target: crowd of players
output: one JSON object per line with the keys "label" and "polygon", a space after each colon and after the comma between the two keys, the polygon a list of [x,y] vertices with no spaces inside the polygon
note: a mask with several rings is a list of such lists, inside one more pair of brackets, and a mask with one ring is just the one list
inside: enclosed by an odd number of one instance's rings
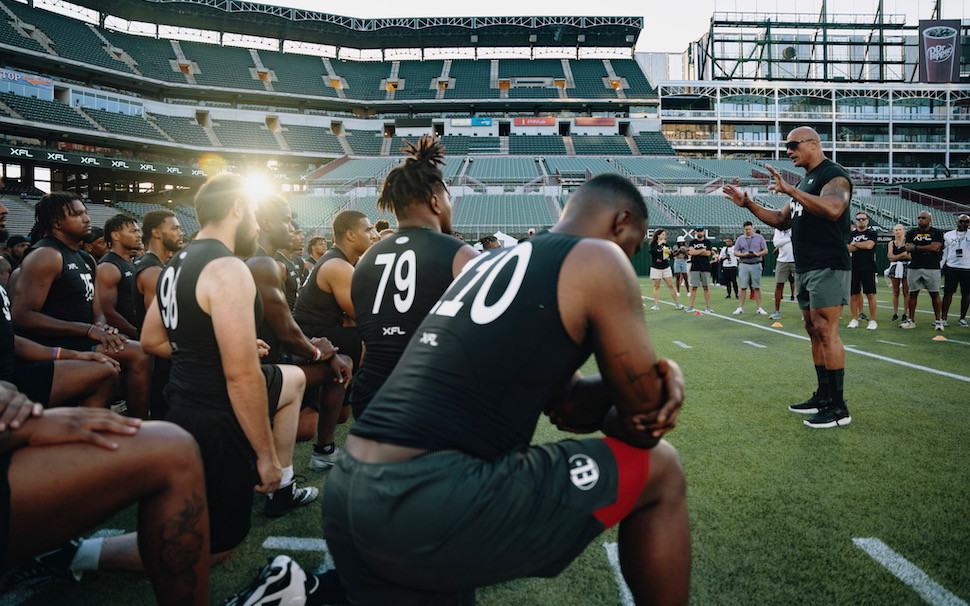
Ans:
{"label": "crowd of players", "polygon": [[[255,200],[240,177],[225,174],[208,180],[194,198],[200,230],[187,240],[173,212],[155,209],[138,221],[122,213],[95,230],[78,195],[58,191],[40,199],[30,240],[8,239],[10,276],[1,288],[0,353],[0,533],[15,580],[41,569],[75,575],[92,570],[145,571],[161,604],[208,603],[208,568],[225,560],[249,533],[255,491],[266,495],[262,514],[275,518],[318,500],[318,489],[298,486],[293,460],[296,441],[315,440],[308,468],[330,471],[323,503],[323,529],[337,570],[309,575],[285,555],[272,558],[251,585],[229,600],[233,604],[472,604],[476,587],[525,576],[554,576],[603,530],[619,523],[621,569],[637,603],[685,604],[690,570],[690,543],[683,474],[676,451],[660,438],[674,427],[684,395],[683,374],[673,361],[656,359],[646,331],[639,286],[629,260],[646,242],[648,212],[637,187],[619,175],[597,175],[573,194],[555,227],[506,249],[482,240],[483,254],[451,235],[452,206],[441,172],[444,148],[428,136],[406,148],[406,160],[386,176],[377,207],[397,217],[396,230],[349,209],[334,217],[332,243],[311,237],[303,259],[303,238],[283,197],[268,195]],[[712,259],[719,259],[724,282],[740,277],[738,315],[751,288],[761,315],[760,274],[767,243],[751,226],[718,252],[699,226],[692,241],[670,246],[662,229],[650,239],[655,290],[665,281],[678,307],[680,279],[688,279],[691,312],[700,286],[709,312]],[[953,236],[933,233],[926,213],[892,253],[908,267],[911,307],[920,288],[939,289],[916,260],[952,248],[954,283],[964,285],[960,324],[965,325],[967,288],[962,247],[970,219],[962,215]],[[138,532],[101,539],[76,540],[79,533],[132,503],[139,503]],[[815,369],[833,391],[812,395],[813,414],[843,406],[840,366],[823,358]],[[608,436],[529,446],[541,413],[565,431]],[[778,227],[774,240],[780,250],[792,228],[735,189],[731,199]],[[873,254],[862,220],[847,247],[854,259]],[[356,421],[342,450],[334,444],[335,428],[352,414]],[[576,370],[594,353],[601,373],[581,378]],[[484,360],[476,352],[483,341],[505,354]],[[876,267],[859,266],[861,293]],[[846,413],[815,426],[848,424]],[[127,417],[107,409],[123,400]],[[776,314],[787,274],[776,287]],[[781,251],[778,265],[794,262]]]}

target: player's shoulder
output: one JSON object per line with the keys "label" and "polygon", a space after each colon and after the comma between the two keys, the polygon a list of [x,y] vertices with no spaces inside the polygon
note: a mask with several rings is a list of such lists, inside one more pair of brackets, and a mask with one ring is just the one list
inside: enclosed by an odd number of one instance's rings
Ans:
{"label": "player's shoulder", "polygon": [[564,261],[564,268],[567,274],[571,273],[574,268],[569,266],[577,265],[584,269],[583,273],[588,273],[593,276],[602,275],[602,272],[625,267],[629,265],[629,261],[621,248],[615,243],[608,240],[596,238],[581,238],[567,255]]}
{"label": "player's shoulder", "polygon": [[22,272],[41,271],[55,271],[60,272],[64,258],[61,252],[55,247],[51,245],[42,244],[33,248],[28,255],[25,256],[21,264]]}

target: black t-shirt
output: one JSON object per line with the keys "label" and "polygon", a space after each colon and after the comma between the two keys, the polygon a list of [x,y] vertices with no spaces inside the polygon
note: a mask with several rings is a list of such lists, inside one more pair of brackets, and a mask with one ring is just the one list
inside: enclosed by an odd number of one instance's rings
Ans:
{"label": "black t-shirt", "polygon": [[368,403],[393,370],[415,331],[430,309],[453,281],[453,258],[464,243],[450,236],[424,228],[406,228],[373,245],[359,261],[354,272],[351,293],[359,331],[366,347],[366,355],[351,385],[350,401],[357,414]]}
{"label": "black t-shirt", "polygon": [[164,267],[165,265],[154,252],[148,251],[134,263],[135,269],[135,278],[133,295],[136,313],[136,323],[133,324],[140,330],[142,328],[147,311],[144,302],[144,293],[139,292],[137,286],[137,276],[143,271],[151,267]]}
{"label": "black t-shirt", "polygon": [[544,232],[510,248],[492,250],[470,261],[419,326],[394,370],[351,430],[352,434],[392,444],[433,450],[454,449],[489,460],[529,445],[540,413],[589,355],[590,348],[573,343],[561,321],[557,291],[562,263],[580,237]]}
{"label": "black t-shirt", "polygon": [[347,261],[346,255],[338,248],[333,247],[317,261],[306,282],[300,290],[293,313],[294,318],[306,334],[317,333],[311,336],[321,336],[320,330],[336,326],[342,326],[345,314],[333,293],[324,292],[317,285],[317,275],[321,267],[331,259],[340,259]]}
{"label": "black t-shirt", "polygon": [[[931,252],[919,249],[911,251],[911,261],[909,267],[912,269],[940,269],[943,256],[942,246],[938,252]],[[935,242],[944,243],[944,231],[933,227],[924,230],[917,227],[908,231],[906,235],[906,243],[910,243],[918,245],[925,245]]]}
{"label": "black t-shirt", "polygon": [[671,250],[668,244],[665,243],[661,244],[659,242],[650,244],[651,268],[658,269],[665,269],[670,267],[670,262]]}
{"label": "black t-shirt", "polygon": [[300,271],[296,264],[280,252],[277,252],[275,259],[283,263],[286,273],[286,277],[284,281],[284,293],[289,307],[291,311],[294,309],[301,283],[300,278]]}
{"label": "black t-shirt", "polygon": [[[859,249],[851,253],[852,271],[876,272],[875,253],[875,246],[871,250]],[[850,243],[855,244],[868,241],[876,242],[878,235],[875,230],[871,229],[862,230],[851,232]]]}
{"label": "black t-shirt", "polygon": [[[796,271],[803,272],[819,269],[831,269],[848,270],[852,268],[849,252],[846,244],[849,240],[850,227],[849,204],[835,222],[806,211],[800,203],[792,198],[791,207],[793,252],[795,257]],[[851,179],[843,167],[826,158],[817,166],[803,177],[797,188],[812,195],[819,195],[824,186],[834,178],[843,177],[849,181],[851,194]]]}
{"label": "black t-shirt", "polygon": [[137,314],[134,294],[138,294],[135,283],[136,267],[131,261],[120,256],[110,250],[101,258],[99,265],[109,263],[116,266],[120,273],[121,277],[117,285],[117,296],[115,310],[129,323],[137,327]]}
{"label": "black t-shirt", "polygon": [[[710,271],[710,256],[699,255],[689,256],[691,263],[690,271]],[[705,238],[704,240],[692,239],[687,248],[695,250],[706,250],[710,251],[713,247],[712,240]]]}
{"label": "black t-shirt", "polygon": [[[227,410],[232,410],[211,316],[202,310],[195,295],[199,276],[207,264],[222,257],[232,256],[232,252],[220,241],[213,239],[194,240],[169,261],[158,281],[156,295],[163,322],[172,348],[172,366],[170,380],[164,392],[171,406],[188,406]],[[255,317],[257,324],[262,320],[263,312],[261,300],[257,293],[254,302]]]}
{"label": "black t-shirt", "polygon": [[0,284],[0,306],[2,306],[2,310],[0,310],[0,380],[9,382],[13,379],[15,367],[15,334],[10,309],[11,306],[8,294],[4,287]]}
{"label": "black t-shirt", "polygon": [[[93,257],[85,251],[72,249],[56,238],[50,237],[42,239],[35,244],[33,248],[52,247],[62,255],[62,271],[51,284],[48,295],[39,313],[65,321],[87,323],[93,323],[93,304],[95,288],[94,271],[95,263]],[[84,336],[51,336],[26,332],[22,335],[41,344],[77,350],[89,350],[98,343]]]}

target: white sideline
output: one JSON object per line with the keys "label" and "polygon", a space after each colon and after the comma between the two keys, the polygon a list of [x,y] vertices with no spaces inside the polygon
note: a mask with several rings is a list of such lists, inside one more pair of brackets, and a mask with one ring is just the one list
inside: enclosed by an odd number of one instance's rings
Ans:
{"label": "white sideline", "polygon": [[[925,366],[919,365],[856,349],[845,348],[847,352],[857,354],[906,367],[970,383],[970,376],[966,376],[948,372]],[[763,330],[806,341],[810,341],[808,336],[795,334],[767,326],[764,326],[735,318],[714,313],[704,312],[705,315],[711,316],[753,327]],[[661,302],[672,306],[674,304],[663,301]]]}
{"label": "white sideline", "polygon": [[680,341],[673,341],[674,344],[679,346],[680,347],[685,349],[689,349],[693,347]]}
{"label": "white sideline", "polygon": [[608,561],[613,570],[619,589],[622,606],[634,606],[634,602],[633,597],[622,575],[620,567],[618,552],[618,546],[616,542],[604,542],[603,546],[606,551]]}
{"label": "white sideline", "polygon": [[752,341],[742,341],[742,343],[747,344],[753,346],[757,348],[767,348],[767,346],[762,344],[756,343]]}
{"label": "white sideline", "polygon": [[891,573],[913,589],[928,603],[934,606],[968,606],[966,602],[950,592],[931,578],[919,568],[897,553],[890,548],[878,538],[852,538],[853,543],[873,558]]}

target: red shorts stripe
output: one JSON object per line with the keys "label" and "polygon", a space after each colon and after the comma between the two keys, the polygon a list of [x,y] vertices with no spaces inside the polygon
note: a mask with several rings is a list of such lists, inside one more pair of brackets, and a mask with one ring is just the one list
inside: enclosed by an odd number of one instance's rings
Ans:
{"label": "red shorts stripe", "polygon": [[614,438],[606,437],[604,441],[610,448],[616,461],[619,477],[616,500],[611,504],[594,511],[593,515],[608,528],[617,524],[631,512],[638,497],[642,492],[648,477],[650,462],[650,451],[634,447]]}

